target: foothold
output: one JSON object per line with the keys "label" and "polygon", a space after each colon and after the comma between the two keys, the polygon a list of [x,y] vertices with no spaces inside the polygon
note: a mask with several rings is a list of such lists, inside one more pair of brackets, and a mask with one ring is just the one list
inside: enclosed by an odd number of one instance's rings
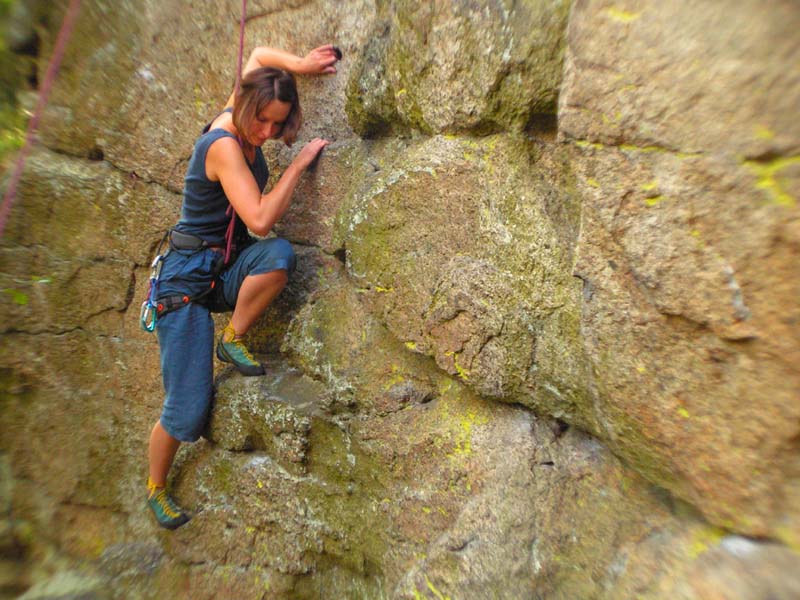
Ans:
{"label": "foothold", "polygon": [[571,425],[560,419],[556,419],[548,423],[549,426],[553,434],[555,439],[561,438],[567,431]]}
{"label": "foothold", "polygon": [[338,61],[341,61],[343,56],[342,52],[338,47],[334,46],[333,48],[333,52],[334,52]]}
{"label": "foothold", "polygon": [[100,161],[104,160],[104,152],[99,146],[95,146],[88,151],[87,158],[92,161]]}

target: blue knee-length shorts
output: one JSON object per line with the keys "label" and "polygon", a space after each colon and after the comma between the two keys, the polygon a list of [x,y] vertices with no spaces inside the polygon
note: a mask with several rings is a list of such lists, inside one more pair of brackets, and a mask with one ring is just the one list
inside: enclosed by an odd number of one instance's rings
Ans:
{"label": "blue knee-length shorts", "polygon": [[[278,270],[286,270],[288,275],[294,271],[296,264],[295,254],[289,242],[279,238],[271,238],[253,243],[239,254],[234,263],[217,277],[217,286],[221,288],[210,308],[195,302],[167,314],[157,320],[156,329],[159,342],[162,377],[166,395],[160,421],[167,433],[180,441],[193,442],[199,438],[206,424],[213,397],[213,369],[214,325],[210,313],[233,310],[243,281],[247,275],[256,275]],[[196,251],[171,250],[165,258],[159,280],[159,297],[185,294],[193,297],[208,289],[213,279],[214,264],[222,257],[212,249]]]}

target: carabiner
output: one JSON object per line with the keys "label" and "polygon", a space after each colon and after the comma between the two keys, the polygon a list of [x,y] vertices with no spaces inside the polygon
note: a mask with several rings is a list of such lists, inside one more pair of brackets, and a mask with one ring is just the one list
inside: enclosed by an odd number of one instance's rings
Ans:
{"label": "carabiner", "polygon": [[156,255],[151,264],[151,271],[149,283],[149,289],[145,301],[142,303],[140,311],[140,322],[142,329],[148,332],[153,332],[156,327],[158,311],[157,309],[158,283],[165,256],[170,253],[168,248],[162,256],[161,251],[169,236],[169,229],[163,237],[156,250]]}
{"label": "carabiner", "polygon": [[160,275],[161,269],[163,263],[164,255],[158,254],[154,259],[151,265],[151,279],[158,279]]}
{"label": "carabiner", "polygon": [[142,303],[140,314],[140,322],[143,330],[151,333],[155,330],[157,318],[157,312],[154,305],[148,299]]}
{"label": "carabiner", "polygon": [[151,265],[151,272],[147,297],[141,306],[140,317],[141,326],[145,331],[152,332],[155,330],[157,319],[156,301],[158,282],[163,262],[164,255],[158,254],[154,259]]}

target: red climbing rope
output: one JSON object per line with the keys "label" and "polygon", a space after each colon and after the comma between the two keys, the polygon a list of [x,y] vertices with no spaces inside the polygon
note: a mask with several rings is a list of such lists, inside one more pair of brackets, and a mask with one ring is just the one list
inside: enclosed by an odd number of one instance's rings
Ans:
{"label": "red climbing rope", "polygon": [[2,238],[11,208],[16,198],[17,187],[23,171],[25,160],[33,142],[38,125],[52,86],[58,71],[80,7],[80,0],[71,0],[61,25],[53,52],[43,81],[40,88],[37,104],[33,114],[28,124],[26,137],[17,160],[14,171],[0,207],[0,238]]}
{"label": "red climbing rope", "polygon": [[[246,0],[242,0],[242,8],[240,22],[240,29],[238,59],[238,63],[235,87],[234,96],[238,93],[241,81],[243,57],[246,10],[247,4]],[[237,215],[231,204],[226,211],[230,213],[230,219],[225,236],[226,248],[224,258],[224,265],[228,265],[231,257],[236,220]]]}
{"label": "red climbing rope", "polygon": [[247,0],[242,0],[242,8],[240,22],[240,34],[238,56],[238,64],[236,81],[235,86],[235,92],[238,92],[240,86],[243,63],[244,38],[247,4]]}

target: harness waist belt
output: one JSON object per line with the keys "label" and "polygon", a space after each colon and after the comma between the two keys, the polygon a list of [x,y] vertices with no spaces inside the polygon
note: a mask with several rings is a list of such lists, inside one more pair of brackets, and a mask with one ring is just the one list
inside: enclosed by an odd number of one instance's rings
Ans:
{"label": "harness waist belt", "polygon": [[172,229],[169,234],[169,239],[170,247],[177,250],[199,250],[205,248],[212,248],[217,249],[220,247],[211,246],[208,242],[197,236],[187,233]]}

